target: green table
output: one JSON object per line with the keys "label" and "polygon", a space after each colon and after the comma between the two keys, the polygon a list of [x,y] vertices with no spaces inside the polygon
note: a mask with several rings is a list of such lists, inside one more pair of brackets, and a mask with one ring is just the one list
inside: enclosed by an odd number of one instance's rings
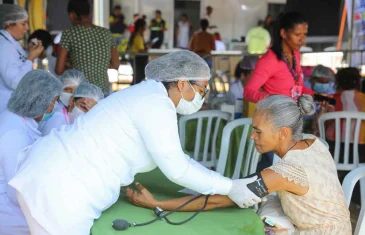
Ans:
{"label": "green table", "polygon": [[[260,219],[252,209],[229,208],[203,212],[186,224],[178,226],[169,225],[164,221],[159,221],[153,224],[141,227],[130,228],[124,231],[115,231],[111,226],[112,221],[119,218],[123,218],[130,222],[142,223],[150,220],[154,218],[154,212],[151,210],[137,207],[129,203],[122,192],[119,200],[110,208],[104,212],[100,218],[96,220],[92,229],[92,235],[107,235],[130,234],[136,235],[141,234],[159,234],[163,235],[167,234],[180,235],[203,235],[207,234],[212,235],[218,234],[221,235],[227,234],[232,235],[249,235],[264,234],[264,229],[263,224]],[[168,199],[185,196],[177,191],[183,188],[171,182],[157,169],[149,173],[140,174],[136,176],[136,181],[140,182],[146,186],[158,199]],[[187,218],[193,214],[192,212],[178,212],[168,217],[173,221],[181,221]]]}

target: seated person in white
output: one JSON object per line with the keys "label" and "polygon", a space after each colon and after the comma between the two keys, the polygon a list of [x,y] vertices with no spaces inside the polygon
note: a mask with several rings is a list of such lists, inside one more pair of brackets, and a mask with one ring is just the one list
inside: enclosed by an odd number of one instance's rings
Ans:
{"label": "seated person in white", "polygon": [[47,121],[40,123],[38,129],[42,134],[44,136],[50,133],[53,128],[58,128],[63,125],[67,125],[71,123],[70,122],[68,115],[69,110],[68,109],[70,99],[77,87],[81,82],[86,81],[84,74],[82,72],[74,69],[67,70],[59,77],[63,85],[63,90],[60,96],[60,99],[56,102],[54,111],[54,115]]}
{"label": "seated person in white", "polygon": [[83,82],[79,84],[70,100],[70,104],[69,109],[70,110],[69,117],[71,124],[81,115],[85,114],[86,113],[95,106],[98,102],[99,101],[104,98],[104,95],[101,89],[97,86],[87,82]]}
{"label": "seated person in white", "polygon": [[[300,96],[297,102],[289,97],[278,95],[271,95],[258,103],[252,120],[253,130],[251,137],[254,141],[257,151],[261,153],[273,152],[280,157],[280,161],[256,175],[258,183],[253,186],[260,189],[256,192],[263,197],[275,191],[281,200],[281,205],[285,213],[297,230],[295,234],[332,234],[351,235],[351,228],[350,215],[338,176],[335,163],[328,149],[319,139],[314,136],[303,135],[303,114],[314,114],[314,106],[312,97],[307,95]],[[151,208],[158,206],[166,211],[174,209],[195,196],[191,196],[163,201],[156,200],[145,187],[137,183],[137,192],[128,187],[126,193],[130,201],[139,206]],[[206,209],[212,209],[233,206],[234,204],[227,196],[216,195],[209,197]],[[204,205],[206,198],[201,197],[181,209],[185,211],[194,211]]]}
{"label": "seated person in white", "polygon": [[34,70],[29,72],[23,77],[9,100],[7,108],[0,116],[0,234],[5,235],[16,235],[29,234],[30,232],[22,211],[18,204],[15,191],[8,184],[9,180],[15,175],[18,161],[17,154],[27,147],[31,145],[41,137],[41,133],[37,129],[39,123],[49,118],[62,89],[62,85],[58,78],[57,78],[50,73],[43,70]]}
{"label": "seated person in white", "polygon": [[252,55],[246,55],[237,65],[235,71],[235,73],[236,81],[232,82],[229,89],[228,100],[229,104],[235,104],[236,100],[239,99],[243,99],[244,90],[244,86],[250,78],[258,59],[258,56]]}

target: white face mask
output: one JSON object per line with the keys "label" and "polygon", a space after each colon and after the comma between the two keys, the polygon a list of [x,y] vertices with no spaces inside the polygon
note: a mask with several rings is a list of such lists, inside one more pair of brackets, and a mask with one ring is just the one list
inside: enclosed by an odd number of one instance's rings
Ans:
{"label": "white face mask", "polygon": [[177,112],[178,113],[182,115],[188,115],[192,114],[196,112],[201,108],[203,104],[205,99],[199,94],[201,93],[196,92],[192,85],[189,83],[195,93],[194,99],[191,101],[189,101],[185,100],[181,92],[182,97],[179,102],[176,108]]}
{"label": "white face mask", "polygon": [[70,98],[72,97],[72,93],[62,92],[60,96],[60,100],[64,106],[68,107]]}
{"label": "white face mask", "polygon": [[75,105],[74,109],[72,110],[70,118],[72,122],[76,119],[81,115],[85,114],[85,112]]}

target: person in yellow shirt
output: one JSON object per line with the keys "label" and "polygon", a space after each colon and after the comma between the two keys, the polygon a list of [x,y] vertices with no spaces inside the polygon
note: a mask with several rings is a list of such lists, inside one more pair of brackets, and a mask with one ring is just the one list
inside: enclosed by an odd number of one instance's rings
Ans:
{"label": "person in yellow shirt", "polygon": [[269,33],[264,27],[264,22],[260,20],[258,23],[258,26],[251,29],[249,31],[246,39],[248,47],[248,52],[251,54],[263,54],[268,50],[266,49],[270,46],[271,38]]}
{"label": "person in yellow shirt", "polygon": [[138,19],[135,23],[135,27],[134,31],[131,35],[128,44],[129,51],[131,54],[131,56],[134,61],[132,61],[132,65],[134,66],[134,79],[133,84],[136,84],[142,81],[145,77],[144,68],[148,62],[148,56],[138,55],[134,55],[137,53],[142,53],[147,51],[147,48],[144,39],[144,33],[146,29],[146,24],[145,20],[141,19]]}

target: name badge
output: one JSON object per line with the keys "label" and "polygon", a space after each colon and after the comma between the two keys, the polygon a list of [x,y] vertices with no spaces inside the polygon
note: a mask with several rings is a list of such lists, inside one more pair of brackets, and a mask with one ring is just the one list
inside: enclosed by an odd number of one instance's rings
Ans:
{"label": "name badge", "polygon": [[302,86],[298,85],[294,85],[291,90],[291,97],[296,101],[301,94],[302,96]]}

